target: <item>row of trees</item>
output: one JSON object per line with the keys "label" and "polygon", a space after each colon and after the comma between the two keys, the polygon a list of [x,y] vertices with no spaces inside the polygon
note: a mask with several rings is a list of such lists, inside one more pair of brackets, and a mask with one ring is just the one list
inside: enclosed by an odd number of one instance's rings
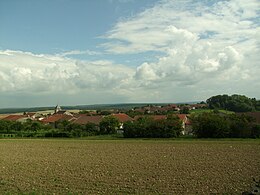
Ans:
{"label": "row of trees", "polygon": [[243,95],[230,95],[232,96],[224,95],[217,95],[207,99],[207,103],[210,109],[223,109],[232,111],[237,112],[245,112],[256,111],[260,111],[260,101],[255,99],[256,98],[249,98]]}
{"label": "row of trees", "polygon": [[124,131],[123,133],[124,137],[129,138],[136,138],[140,137],[145,138],[163,138],[178,137],[181,133],[182,129],[182,125],[180,120],[177,116],[173,115],[170,115],[166,118],[168,119],[154,120],[148,116],[140,118],[137,120],[133,122],[128,122],[124,124]]}
{"label": "row of trees", "polygon": [[28,120],[24,123],[19,122],[15,121],[10,121],[0,120],[0,134],[13,134],[17,136],[26,137],[78,137],[95,135],[108,134],[115,134],[119,126],[119,121],[115,118],[111,116],[107,116],[101,121],[99,125],[93,123],[89,123],[82,125],[70,122],[66,120],[57,122],[53,125],[49,125],[43,124],[37,121]]}
{"label": "row of trees", "polygon": [[198,137],[201,138],[259,138],[260,136],[260,125],[255,123],[253,118],[249,116],[242,114],[243,115],[229,114],[230,115],[215,113],[203,113],[195,115],[191,117],[193,129],[194,134]]}
{"label": "row of trees", "polygon": [[[84,125],[75,124],[65,120],[55,123],[55,125],[45,125],[39,122],[29,120],[24,123],[19,122],[11,121],[0,120],[0,134],[13,134],[17,136],[26,137],[78,137],[94,135],[115,134],[119,128],[120,124],[116,118],[112,116],[108,116],[103,118],[99,125],[92,123],[88,123]],[[132,122],[126,122],[124,125],[124,129],[123,133],[124,137],[130,138],[139,137],[145,137],[149,138],[154,137],[164,138],[169,137],[178,137],[182,130],[182,125],[180,120],[177,116],[171,115],[166,119],[154,120],[148,116],[141,118],[136,121]]]}

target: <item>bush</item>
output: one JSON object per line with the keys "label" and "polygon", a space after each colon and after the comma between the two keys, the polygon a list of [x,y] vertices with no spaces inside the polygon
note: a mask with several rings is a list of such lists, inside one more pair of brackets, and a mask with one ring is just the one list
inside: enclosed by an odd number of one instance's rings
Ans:
{"label": "bush", "polygon": [[245,115],[235,115],[237,114],[226,115],[219,113],[202,113],[191,117],[192,122],[193,126],[193,131],[196,136],[202,138],[224,138],[228,137],[235,138],[243,138],[258,137],[260,133],[257,125],[254,125],[254,121],[252,117]]}
{"label": "bush", "polygon": [[193,131],[196,136],[200,138],[221,138],[228,137],[230,132],[229,123],[230,122],[223,117],[217,114],[211,113],[202,113],[192,117]]}
{"label": "bush", "polygon": [[118,119],[112,116],[108,116],[104,117],[100,123],[100,133],[103,134],[115,134],[117,129],[118,129],[119,125],[119,123]]}
{"label": "bush", "polygon": [[146,117],[140,118],[136,121],[132,122],[128,122],[124,124],[124,129],[123,136],[129,138],[134,138],[138,137],[147,138],[164,138],[175,137],[179,136],[182,129],[181,123],[178,117],[170,116],[169,115],[167,119],[155,120],[150,119],[152,118]]}
{"label": "bush", "polygon": [[252,128],[252,137],[255,138],[260,138],[260,124],[254,124]]}

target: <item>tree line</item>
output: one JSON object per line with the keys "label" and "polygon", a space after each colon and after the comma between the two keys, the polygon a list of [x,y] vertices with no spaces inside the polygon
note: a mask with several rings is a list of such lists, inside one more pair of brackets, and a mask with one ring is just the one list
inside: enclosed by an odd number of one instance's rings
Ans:
{"label": "tree line", "polygon": [[183,128],[182,129],[182,124],[178,116],[174,115],[168,115],[166,119],[154,120],[148,116],[142,117],[137,120],[132,122],[128,122],[124,124],[124,131],[123,133],[124,137],[129,138],[162,138],[179,137]]}
{"label": "tree line", "polygon": [[203,113],[195,115],[191,117],[193,132],[198,138],[260,138],[260,125],[256,123],[254,119],[248,115],[242,114],[240,115],[234,114],[212,113],[214,112],[210,113]]}
{"label": "tree line", "polygon": [[256,98],[249,98],[243,95],[239,95],[235,94],[230,96],[226,95],[218,95],[210,97],[207,101],[206,101],[210,109],[221,109],[228,110],[236,112],[243,112],[260,111],[260,101],[255,99]]}
{"label": "tree line", "polygon": [[[47,124],[43,124],[37,121],[28,120],[23,123],[15,121],[10,121],[0,120],[0,134],[5,135],[14,135],[20,137],[81,137],[97,135],[116,134],[119,129],[120,131],[120,123],[116,117],[110,116],[105,116],[99,124],[89,123],[82,125],[78,124],[65,120],[57,122],[52,125]],[[123,136],[128,138],[131,137],[178,137],[182,129],[181,122],[177,116],[168,116],[167,119],[156,120],[156,121],[149,117],[143,117],[135,121],[131,121],[124,123]]]}
{"label": "tree line", "polygon": [[27,120],[27,121],[23,123],[16,121],[0,120],[0,134],[5,135],[14,135],[20,137],[80,137],[96,135],[109,134],[114,134],[119,125],[119,121],[115,118],[111,116],[107,116],[101,121],[99,125],[93,123],[89,123],[82,125],[71,122],[66,120],[58,121],[51,125],[49,124],[43,124],[38,121]]}

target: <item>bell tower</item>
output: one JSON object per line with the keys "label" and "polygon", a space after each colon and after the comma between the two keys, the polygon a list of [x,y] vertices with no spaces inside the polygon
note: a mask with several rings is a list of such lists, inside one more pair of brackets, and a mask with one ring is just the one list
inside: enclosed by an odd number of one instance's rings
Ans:
{"label": "bell tower", "polygon": [[62,110],[60,106],[59,107],[58,103],[54,110],[54,112],[55,114]]}

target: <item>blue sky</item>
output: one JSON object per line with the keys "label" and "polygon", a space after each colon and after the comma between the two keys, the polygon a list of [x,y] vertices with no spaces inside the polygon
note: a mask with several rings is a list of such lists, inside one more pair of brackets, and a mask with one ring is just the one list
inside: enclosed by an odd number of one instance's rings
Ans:
{"label": "blue sky", "polygon": [[259,44],[260,39],[259,24],[260,3],[256,0],[209,1],[183,0],[102,0],[49,0],[45,1],[23,0],[1,0],[0,5],[0,107],[25,107],[54,105],[58,102],[63,105],[142,102],[178,102],[200,100],[204,100],[213,95],[220,94],[244,94],[250,97],[260,98],[259,61]]}
{"label": "blue sky", "polygon": [[[80,0],[76,1],[68,0],[41,1],[27,0],[23,1],[15,0],[7,1],[0,1],[1,9],[1,23],[2,27],[0,33],[1,49],[9,49],[25,51],[30,51],[34,53],[54,54],[74,50],[78,50],[82,51],[86,50],[104,53],[104,49],[100,46],[104,41],[103,35],[112,28],[120,20],[135,14],[152,5],[157,1],[149,0],[138,1],[130,0]],[[118,56],[115,58],[107,54],[106,58],[119,61],[129,61],[132,57]],[[95,57],[78,55],[73,57],[81,59],[98,59]]]}

